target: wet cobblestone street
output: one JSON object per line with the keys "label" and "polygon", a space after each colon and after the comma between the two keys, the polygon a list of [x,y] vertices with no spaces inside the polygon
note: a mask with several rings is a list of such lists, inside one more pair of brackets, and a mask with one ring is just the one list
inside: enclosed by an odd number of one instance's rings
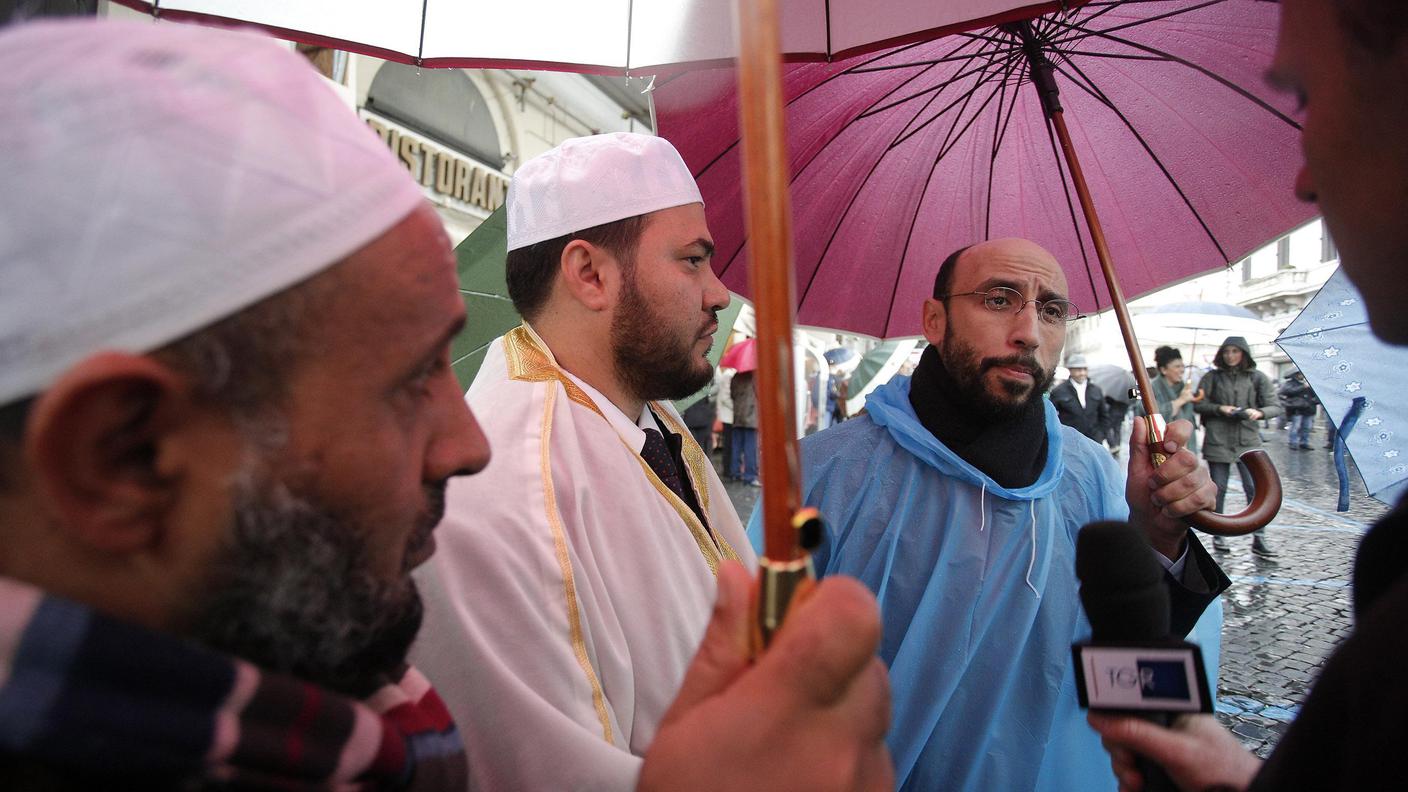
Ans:
{"label": "wet cobblestone street", "polygon": [[[1265,536],[1278,555],[1271,561],[1251,555],[1249,538],[1229,539],[1230,552],[1214,554],[1234,584],[1224,596],[1223,644],[1218,689],[1217,717],[1250,749],[1262,756],[1268,755],[1298,709],[1327,657],[1352,628],[1350,577],[1355,550],[1364,531],[1389,508],[1367,496],[1351,461],[1350,511],[1335,513],[1338,489],[1331,453],[1323,449],[1324,435],[1317,431],[1312,437],[1312,450],[1289,451],[1282,432],[1266,429],[1266,447],[1282,477],[1286,502]],[[1229,509],[1244,502],[1234,474],[1228,498]]]}

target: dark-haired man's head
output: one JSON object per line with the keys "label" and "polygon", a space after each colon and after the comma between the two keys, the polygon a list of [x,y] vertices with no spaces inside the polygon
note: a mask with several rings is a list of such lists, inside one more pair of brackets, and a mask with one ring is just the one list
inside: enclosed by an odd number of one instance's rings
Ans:
{"label": "dark-haired man's head", "polygon": [[994,418],[1015,415],[1040,398],[1050,384],[1064,344],[1066,323],[1042,320],[1033,304],[1022,305],[1020,311],[998,312],[987,309],[983,293],[997,286],[1013,289],[1025,300],[1065,299],[1067,292],[1066,278],[1052,255],[1032,242],[1015,238],[986,241],[957,251],[946,259],[936,278],[935,296],[925,301],[923,323],[925,338],[936,347],[952,380],[968,402]]}
{"label": "dark-haired man's head", "polygon": [[509,294],[524,319],[548,344],[561,366],[593,385],[623,409],[638,401],[681,398],[698,390],[712,378],[712,366],[706,356],[717,328],[717,314],[730,299],[710,267],[713,245],[696,184],[675,149],[665,140],[647,135],[615,134],[573,139],[523,165],[515,175],[508,197],[509,253],[507,262]]}

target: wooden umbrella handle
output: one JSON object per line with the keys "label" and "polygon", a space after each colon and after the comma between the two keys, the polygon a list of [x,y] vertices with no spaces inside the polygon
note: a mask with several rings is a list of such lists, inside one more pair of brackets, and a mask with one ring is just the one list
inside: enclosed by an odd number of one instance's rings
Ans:
{"label": "wooden umbrella handle", "polygon": [[[1146,415],[1154,416],[1159,414],[1123,293],[1118,281],[1101,223],[1066,125],[1054,76],[1054,70],[1029,22],[1007,24],[1004,28],[1020,41],[1029,59],[1031,80],[1040,97],[1043,111],[1051,123],[1080,204],[1111,300],[1111,306],[1122,336]],[[1268,456],[1262,451],[1251,451],[1241,457],[1252,473],[1256,495],[1248,508],[1239,514],[1227,515],[1205,510],[1186,519],[1189,523],[1203,531],[1224,535],[1241,535],[1263,527],[1273,519],[1279,510],[1282,500],[1280,480]],[[1150,452],[1156,465],[1163,463],[1162,453],[1153,450],[1162,440],[1162,433],[1150,418]]]}
{"label": "wooden umbrella handle", "polygon": [[[1190,525],[1206,533],[1223,536],[1239,536],[1258,530],[1271,522],[1279,511],[1283,500],[1282,484],[1278,473],[1266,452],[1259,449],[1243,452],[1238,463],[1246,465],[1251,475],[1254,493],[1252,500],[1244,510],[1235,514],[1225,514],[1207,510],[1198,512],[1184,518]],[[1146,417],[1150,440],[1147,451],[1156,467],[1166,461],[1166,454],[1160,449],[1163,439],[1156,422]]]}

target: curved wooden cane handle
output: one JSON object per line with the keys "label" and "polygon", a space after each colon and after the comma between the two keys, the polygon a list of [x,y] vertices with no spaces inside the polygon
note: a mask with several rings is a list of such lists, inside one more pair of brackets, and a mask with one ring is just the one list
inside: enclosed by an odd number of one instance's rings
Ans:
{"label": "curved wooden cane handle", "polygon": [[[1244,452],[1238,461],[1246,465],[1252,477],[1255,495],[1248,507],[1237,514],[1224,514],[1209,510],[1200,511],[1185,518],[1190,525],[1206,533],[1223,536],[1238,536],[1247,534],[1264,527],[1274,519],[1282,504],[1283,493],[1279,475],[1266,452],[1258,449]],[[1151,455],[1156,465],[1161,464],[1166,457],[1162,452],[1151,450]]]}
{"label": "curved wooden cane handle", "polygon": [[1283,493],[1279,475],[1266,452],[1262,450],[1250,450],[1241,455],[1239,462],[1247,466],[1252,476],[1255,495],[1248,507],[1237,514],[1222,514],[1209,510],[1202,511],[1189,516],[1186,520],[1196,528],[1206,533],[1225,536],[1235,536],[1247,534],[1264,527],[1274,519],[1282,504]]}

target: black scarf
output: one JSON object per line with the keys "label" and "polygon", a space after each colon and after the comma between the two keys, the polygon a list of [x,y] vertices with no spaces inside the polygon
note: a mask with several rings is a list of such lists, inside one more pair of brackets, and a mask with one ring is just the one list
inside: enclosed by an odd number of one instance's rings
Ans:
{"label": "black scarf", "polygon": [[941,442],[964,460],[1005,488],[1020,488],[1034,483],[1042,473],[1048,450],[1043,399],[1033,399],[1018,415],[997,419],[974,409],[944,365],[937,349],[930,345],[923,353],[911,379],[910,402],[921,424]]}

